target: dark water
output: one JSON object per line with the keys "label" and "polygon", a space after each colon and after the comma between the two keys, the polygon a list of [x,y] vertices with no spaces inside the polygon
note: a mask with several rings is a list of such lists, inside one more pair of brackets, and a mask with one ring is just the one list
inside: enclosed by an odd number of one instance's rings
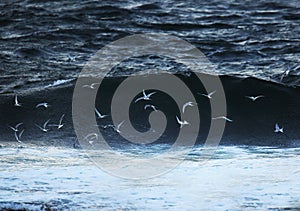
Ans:
{"label": "dark water", "polygon": [[[223,1],[187,1],[183,2],[173,1],[78,1],[11,1],[3,0],[0,5],[1,10],[0,23],[0,33],[1,93],[20,91],[21,92],[36,86],[41,87],[60,79],[71,79],[75,78],[86,61],[99,49],[110,42],[131,34],[153,32],[161,32],[171,34],[183,38],[198,47],[217,67],[217,72],[225,75],[232,74],[252,76],[268,80],[280,81],[282,74],[288,70],[288,74],[283,77],[282,82],[290,85],[294,84],[299,85],[299,68],[300,22],[299,1],[295,0],[287,1],[282,0],[244,1],[227,0]],[[75,61],[69,57],[75,57]]]}
{"label": "dark water", "polygon": [[[232,0],[220,1],[133,1],[28,1],[1,1],[0,6],[0,68],[1,74],[0,81],[1,105],[0,127],[2,139],[6,141],[14,140],[14,136],[7,124],[14,125],[22,121],[26,123],[24,139],[30,140],[51,139],[54,144],[63,138],[74,142],[75,138],[71,116],[71,101],[74,82],[85,63],[102,47],[111,42],[128,35],[153,32],[166,33],[180,37],[199,48],[209,59],[215,67],[214,73],[221,74],[228,104],[228,115],[234,119],[236,124],[227,124],[224,136],[224,143],[233,143],[276,145],[288,145],[296,143],[299,137],[299,77],[300,18],[298,1],[269,0],[259,1],[236,1]],[[130,75],[133,70],[149,67],[156,67],[166,71],[185,72],[181,65],[167,64],[150,56],[126,62],[117,68],[108,80],[107,98],[111,99],[115,87],[122,79],[116,77]],[[33,124],[41,124],[49,118],[56,122],[64,112],[66,125],[61,133],[55,131],[46,137]],[[267,94],[265,101],[255,103],[255,108],[246,101],[244,95]],[[286,128],[288,136],[274,134],[274,126],[277,121]],[[47,112],[43,110],[35,111],[36,102],[48,101],[52,106]],[[24,108],[14,108],[13,103],[15,93],[19,94],[20,99],[24,104]],[[186,74],[188,86],[202,90]],[[203,115],[204,122],[209,121],[211,117]],[[203,112],[209,111],[209,105],[204,105]],[[144,62],[144,66],[135,65]],[[204,126],[204,138],[207,131]],[[109,106],[105,110],[109,112]],[[198,96],[197,101],[202,98]]]}
{"label": "dark water", "polygon": [[[0,210],[200,210],[299,210],[299,198],[300,90],[300,0],[273,0],[251,1],[245,0],[179,1],[173,0],[151,1],[35,0],[1,0],[0,6]],[[118,86],[132,73],[149,68],[172,72],[187,85],[195,98],[201,118],[201,123],[196,144],[187,155],[182,156],[185,151],[178,148],[175,155],[168,151],[180,129],[174,118],[181,109],[167,96],[161,93],[153,96],[153,101],[169,120],[167,130],[159,140],[152,145],[138,146],[130,144],[111,128],[105,129],[104,125],[113,124],[110,116],[98,122],[101,133],[120,155],[129,156],[131,162],[123,168],[117,168],[122,161],[119,157],[103,150],[82,151],[74,131],[72,111],[72,97],[76,79],[87,61],[100,49],[111,42],[127,36],[142,33],[164,33],[180,37],[200,49],[214,66],[214,70],[205,73],[202,77],[217,77],[211,74],[219,74],[226,94],[227,114],[233,121],[226,124],[221,144],[207,161],[203,155],[202,145],[208,135],[212,119],[210,101],[197,93],[205,93],[203,85],[182,65],[154,55],[128,59],[113,69],[103,83],[95,103],[102,113],[110,115],[112,98]],[[121,172],[135,167],[151,174],[162,166],[171,167],[174,162],[181,163],[171,171],[151,179],[138,181],[123,179],[115,172],[114,176],[97,168],[114,167]],[[144,132],[150,128],[148,120],[150,110],[144,111],[144,101],[137,106],[133,103],[129,112],[133,120],[131,124],[139,131]],[[56,124],[64,113],[63,128],[50,127],[47,133],[41,131],[35,124],[41,125],[50,118],[50,124]],[[9,127],[23,121],[24,134],[21,138],[22,143],[17,142],[13,132]],[[139,158],[148,159],[163,153],[167,155],[156,165],[141,165]],[[260,95],[266,96],[252,103],[245,95]],[[284,134],[274,132],[274,126],[277,122],[284,127]],[[36,104],[46,101],[50,104],[50,108],[35,108]],[[16,93],[23,107],[13,106]],[[103,159],[96,165],[90,159],[94,157]]]}

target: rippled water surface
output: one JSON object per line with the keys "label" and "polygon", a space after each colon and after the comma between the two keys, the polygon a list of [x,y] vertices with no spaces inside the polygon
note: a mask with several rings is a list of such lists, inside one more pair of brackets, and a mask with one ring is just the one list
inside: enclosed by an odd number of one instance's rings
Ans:
{"label": "rippled water surface", "polygon": [[[5,0],[0,2],[0,46],[1,50],[0,57],[2,75],[0,88],[1,92],[22,91],[51,84],[57,80],[76,78],[82,67],[92,55],[103,46],[125,36],[138,33],[165,33],[174,35],[186,40],[196,46],[215,64],[217,73],[224,74],[233,74],[253,76],[269,80],[281,81],[288,84],[299,84],[299,60],[300,28],[299,1],[295,0],[286,1],[282,0],[244,1],[231,0],[221,1],[199,1],[195,0],[178,2],[173,0],[159,1],[91,1],[72,1],[68,0],[58,1],[37,1],[33,0],[19,1],[15,0],[11,1]],[[130,74],[130,65],[123,68],[123,74]]]}
{"label": "rippled water surface", "polygon": [[[2,147],[0,151],[0,208],[25,208],[31,210],[37,210],[49,208],[53,209],[88,210],[97,210],[101,209],[110,210],[120,209],[129,210],[195,210],[202,208],[209,210],[250,210],[257,209],[261,210],[283,208],[299,208],[300,188],[299,178],[300,174],[300,166],[299,162],[300,154],[299,148],[290,148],[286,149],[263,147],[220,147],[215,151],[213,158],[203,163],[201,157],[200,148],[195,148],[178,167],[168,173],[152,179],[142,180],[126,180],[106,173],[95,166],[81,150],[49,147],[26,147],[20,148]],[[115,158],[113,156],[108,159],[113,163]],[[170,162],[166,159],[162,164]]]}

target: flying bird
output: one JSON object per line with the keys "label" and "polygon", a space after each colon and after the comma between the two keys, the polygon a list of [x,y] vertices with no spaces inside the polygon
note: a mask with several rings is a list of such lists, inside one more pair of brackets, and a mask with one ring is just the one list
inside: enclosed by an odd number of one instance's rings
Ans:
{"label": "flying bird", "polygon": [[183,113],[184,113],[187,106],[192,106],[190,107],[194,106],[194,103],[190,101],[188,102],[187,102],[183,105],[182,109]]}
{"label": "flying bird", "polygon": [[112,130],[114,130],[118,133],[121,133],[120,128],[123,124],[125,121],[124,119],[122,122],[121,122],[116,126],[110,124],[102,126],[103,129],[106,129],[110,127],[114,129]]}
{"label": "flying bird", "polygon": [[95,89],[96,87],[95,86],[101,83],[93,83],[89,85],[83,85],[82,87],[86,88]]}
{"label": "flying bird", "polygon": [[212,99],[212,96],[216,91],[217,90],[213,91],[207,94],[199,93],[197,93],[203,96],[209,98],[207,99]]}
{"label": "flying bird", "polygon": [[22,105],[23,104],[19,103],[18,98],[17,94],[16,96],[15,94],[15,102],[14,106],[21,107]]}
{"label": "flying bird", "polygon": [[253,101],[253,102],[260,98],[266,97],[262,95],[258,95],[260,96],[244,96],[247,98]]}
{"label": "flying bird", "polygon": [[61,118],[60,119],[58,124],[49,124],[49,126],[53,126],[58,128],[56,129],[60,129],[65,125],[63,124],[62,123],[63,119],[65,115],[66,114],[62,114]]}
{"label": "flying bird", "polygon": [[190,123],[185,120],[182,121],[176,116],[177,121],[180,126],[181,129],[184,125],[190,125]]}
{"label": "flying bird", "polygon": [[46,108],[48,108],[50,106],[47,102],[43,102],[38,104],[37,103],[36,108],[42,107],[42,106]]}
{"label": "flying bird", "polygon": [[141,100],[151,100],[150,97],[157,92],[154,92],[147,94],[146,95],[145,90],[143,90],[143,97],[141,97],[135,100],[135,104],[136,103]]}
{"label": "flying bird", "polygon": [[147,108],[151,108],[155,111],[157,111],[157,108],[153,105],[148,104],[144,106],[144,110],[149,109]]}
{"label": "flying bird", "polygon": [[18,128],[24,123],[22,122],[17,124],[16,123],[15,127],[13,127],[9,125],[7,126],[10,128],[14,131],[16,132],[20,130]]}
{"label": "flying bird", "polygon": [[120,128],[123,124],[125,121],[124,119],[123,121],[118,124],[116,128],[115,126],[114,129],[117,133],[121,133]]}
{"label": "flying bird", "polygon": [[279,123],[276,123],[274,132],[276,133],[280,133],[278,132],[283,133],[284,133],[284,128],[282,127],[281,129],[278,124]]}
{"label": "flying bird", "polygon": [[91,146],[94,142],[94,141],[98,139],[98,134],[96,133],[91,133],[89,134],[85,137],[84,138],[85,141],[86,139]]}
{"label": "flying bird", "polygon": [[98,118],[102,119],[108,116],[110,115],[104,115],[99,112],[100,111],[96,109],[98,108],[95,108],[95,112],[96,112]]}
{"label": "flying bird", "polygon": [[44,132],[48,132],[49,129],[46,128],[50,120],[49,118],[43,125],[42,127],[36,124],[35,125]]}
{"label": "flying bird", "polygon": [[20,141],[22,135],[24,131],[24,128],[18,135],[16,130],[14,134],[17,141],[17,142],[22,143],[21,139]]}
{"label": "flying bird", "polygon": [[229,122],[233,122],[234,121],[230,119],[225,116],[221,116],[217,117],[213,117],[212,120],[224,119],[225,120]]}

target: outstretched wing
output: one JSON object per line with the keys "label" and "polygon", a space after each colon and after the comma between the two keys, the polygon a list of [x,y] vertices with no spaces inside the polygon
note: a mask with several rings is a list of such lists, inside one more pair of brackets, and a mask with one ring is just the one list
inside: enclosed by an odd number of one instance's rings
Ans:
{"label": "outstretched wing", "polygon": [[276,123],[275,128],[276,131],[279,131],[280,129],[278,123]]}
{"label": "outstretched wing", "polygon": [[19,137],[20,139],[24,131],[24,128],[19,134]]}
{"label": "outstretched wing", "polygon": [[49,123],[50,119],[49,119],[44,123],[43,127],[46,128],[47,124]]}
{"label": "outstretched wing", "polygon": [[124,119],[122,122],[117,125],[117,129],[119,130],[121,126],[122,126],[125,121]]}
{"label": "outstretched wing", "polygon": [[177,121],[180,125],[181,123],[181,122],[179,118],[178,117],[177,115],[176,117]]}
{"label": "outstretched wing", "polygon": [[208,95],[208,96],[212,96],[216,91],[217,90],[210,92]]}
{"label": "outstretched wing", "polygon": [[44,130],[42,127],[37,124],[35,124],[40,130]]}
{"label": "outstretched wing", "polygon": [[21,125],[24,123],[22,122],[20,123],[18,123],[15,127],[16,129]]}
{"label": "outstretched wing", "polygon": [[156,93],[157,92],[151,92],[153,93],[149,93],[147,96],[149,97]]}
{"label": "outstretched wing", "polygon": [[98,112],[97,108],[95,108],[95,111],[99,119],[101,116],[101,115],[99,111]]}
{"label": "outstretched wing", "polygon": [[266,97],[264,95],[260,95],[256,97],[256,99]]}
{"label": "outstretched wing", "polygon": [[141,98],[137,98],[135,101],[136,104],[137,102],[144,99],[144,97],[139,97]]}
{"label": "outstretched wing", "polygon": [[59,124],[62,124],[63,119],[65,115],[66,114],[63,114],[60,119],[59,122]]}

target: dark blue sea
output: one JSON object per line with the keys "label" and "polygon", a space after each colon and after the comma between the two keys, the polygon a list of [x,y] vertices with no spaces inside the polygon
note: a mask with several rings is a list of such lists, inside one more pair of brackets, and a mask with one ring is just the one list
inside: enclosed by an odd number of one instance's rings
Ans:
{"label": "dark blue sea", "polygon": [[[277,0],[245,1],[231,0],[149,1],[41,0],[1,0],[0,6],[0,210],[300,210],[299,158],[300,134],[300,2],[296,0]],[[103,84],[99,84],[99,76],[87,75],[78,80],[96,55],[103,59],[99,51],[122,39],[147,34],[173,37],[198,49],[209,63],[211,67],[196,73],[186,66],[166,57],[150,54],[127,58],[113,67],[107,75],[100,75]],[[198,113],[191,113],[190,118],[201,118],[199,126],[195,127],[192,120],[181,127],[178,118],[184,119],[181,105],[171,94],[152,88],[150,82],[162,85],[172,75],[188,87],[189,95],[180,88],[171,89],[181,100],[192,96],[192,105],[186,108],[186,115],[196,109]],[[145,93],[154,93],[150,99],[137,100],[145,95],[141,89],[133,91],[122,84],[138,79],[142,87],[150,84]],[[142,42],[137,39],[123,44],[129,48],[116,50],[125,57],[136,53],[135,45]],[[155,123],[162,124],[166,121],[165,129],[156,140],[148,144],[149,134],[159,133],[159,128],[155,128],[154,119],[159,115],[164,117]],[[121,89],[133,96],[129,105],[123,103],[128,99],[114,100]],[[197,76],[209,81],[219,80],[222,90],[198,81]],[[104,117],[98,117],[93,108],[86,111],[85,104],[94,96],[93,103]],[[222,128],[220,140],[214,141],[210,136],[213,127]],[[114,55],[108,53],[100,66],[113,63]],[[120,115],[128,113],[126,121],[114,116],[118,114],[112,104],[118,105]],[[104,148],[98,144],[100,134],[107,143]],[[224,108],[215,113],[212,104]],[[176,146],[178,136],[186,141]],[[176,49],[168,48],[172,55],[178,55]],[[226,107],[213,100],[219,97]],[[207,149],[207,138],[214,144]],[[91,123],[89,118],[92,113],[96,120]],[[186,47],[184,56],[193,51]],[[195,136],[195,140],[190,147],[190,138]],[[212,99],[204,96],[212,92]],[[262,96],[252,101],[251,96]],[[50,106],[37,106],[45,102]],[[155,47],[161,47],[161,39]],[[132,144],[130,137],[138,141]],[[221,119],[223,114],[230,120]],[[132,129],[138,132],[129,134]],[[100,133],[94,133],[95,127]]]}

